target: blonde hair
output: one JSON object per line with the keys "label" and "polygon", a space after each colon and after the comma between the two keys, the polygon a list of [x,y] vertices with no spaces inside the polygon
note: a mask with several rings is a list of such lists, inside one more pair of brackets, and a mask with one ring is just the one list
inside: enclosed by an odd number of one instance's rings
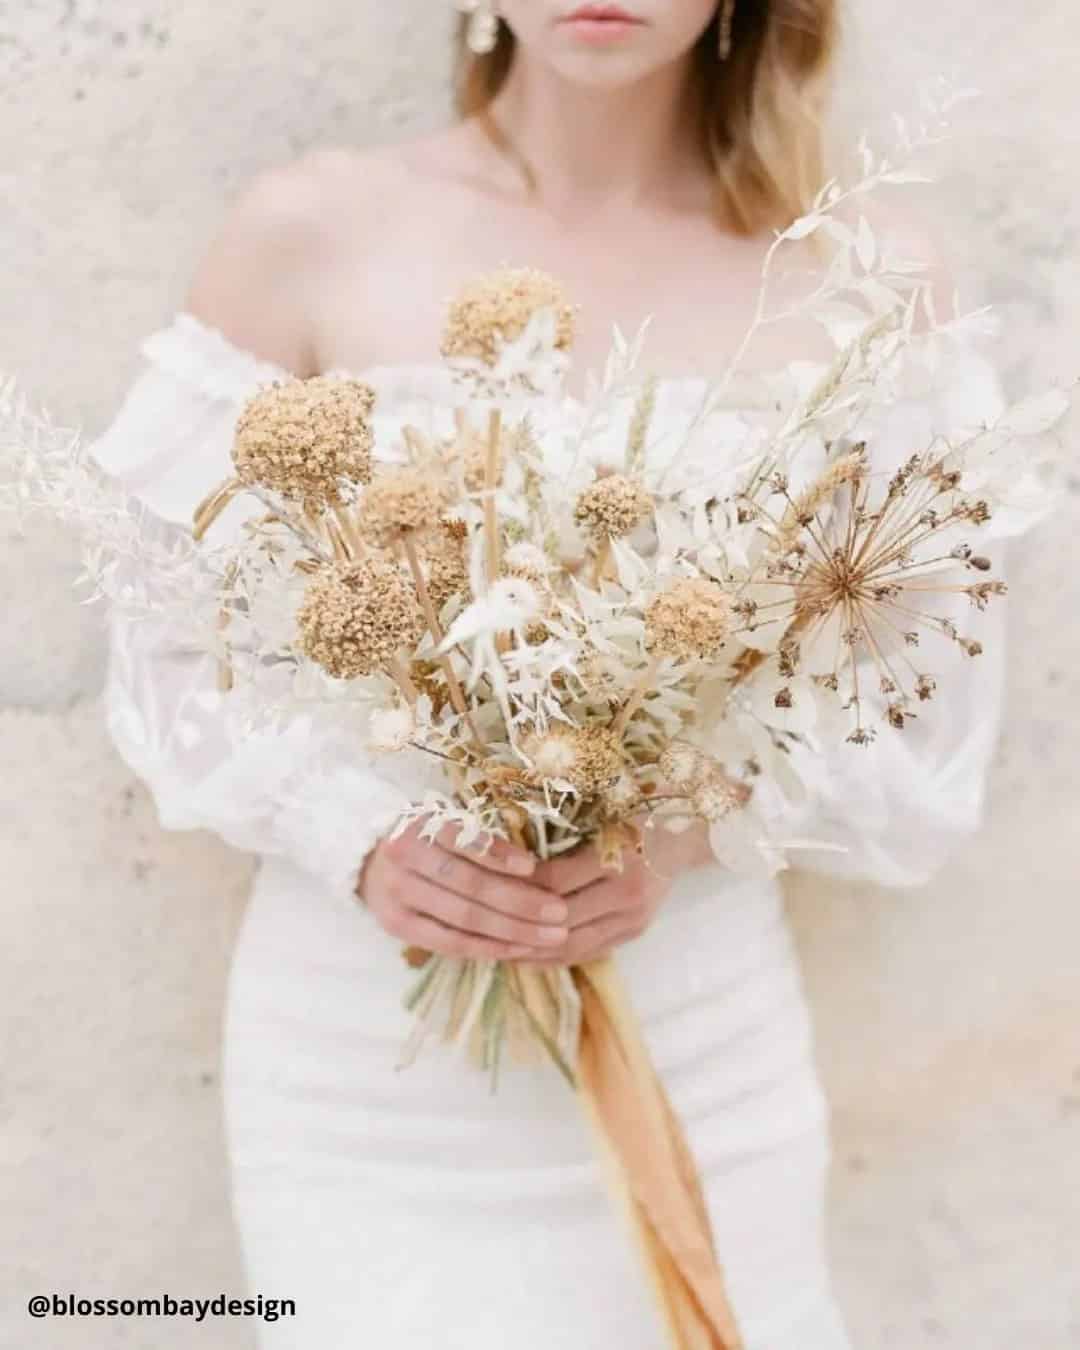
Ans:
{"label": "blonde hair", "polygon": [[[701,149],[716,178],[716,209],[718,220],[735,233],[750,236],[769,228],[782,229],[808,210],[826,175],[823,117],[828,77],[839,38],[839,0],[736,0],[730,56],[723,63],[719,56],[719,13],[711,22],[693,52],[693,77],[698,96]],[[480,56],[468,50],[463,20],[457,41],[456,100],[460,115],[478,117],[501,149],[513,152],[490,118],[489,107],[510,73],[516,40],[503,23],[493,52]]]}

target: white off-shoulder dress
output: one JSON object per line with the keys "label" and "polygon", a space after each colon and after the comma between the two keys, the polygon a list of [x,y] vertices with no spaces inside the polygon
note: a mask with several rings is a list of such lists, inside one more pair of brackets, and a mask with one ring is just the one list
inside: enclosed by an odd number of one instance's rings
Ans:
{"label": "white off-shoulder dress", "polygon": [[[664,1334],[634,1250],[610,1201],[579,1106],[555,1070],[505,1072],[495,1095],[471,1066],[433,1051],[404,1072],[395,1067],[411,1022],[401,1003],[406,977],[399,946],[351,895],[361,861],[417,787],[349,754],[311,722],[252,737],[234,723],[211,659],[180,648],[158,624],[113,613],[107,699],[110,730],[122,755],[153,793],[163,827],[209,829],[262,859],[232,963],[224,1031],[224,1092],[234,1209],[252,1294],[296,1300],[297,1316],[259,1325],[260,1350],[458,1350],[665,1350]],[[683,1120],[703,1176],[720,1255],[748,1350],[850,1350],[830,1282],[823,1211],[830,1136],[800,973],[776,883],[741,879],[714,865],[685,875],[647,933],[621,950],[620,961],[658,1069]],[[803,863],[841,875],[906,886],[925,880],[977,822],[1001,704],[1001,641],[949,680],[917,739],[884,734],[864,752],[844,747],[802,833],[846,851],[806,853]],[[144,341],[145,367],[91,454],[169,531],[187,529],[195,503],[230,472],[229,448],[238,409],[260,384],[284,376],[183,312]],[[361,372],[377,391],[377,434],[449,414],[440,367],[397,365]],[[997,412],[1000,396],[991,368],[975,361],[941,406],[911,410],[919,439],[933,419],[976,422]],[[657,422],[688,415],[694,380],[660,383]]]}

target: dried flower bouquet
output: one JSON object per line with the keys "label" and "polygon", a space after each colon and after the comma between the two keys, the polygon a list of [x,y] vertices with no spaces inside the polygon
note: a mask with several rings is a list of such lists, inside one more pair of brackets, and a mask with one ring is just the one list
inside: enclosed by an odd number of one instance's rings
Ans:
{"label": "dried flower bouquet", "polygon": [[[863,180],[847,190],[827,183],[810,213],[776,236],[765,263],[754,324],[726,372],[701,388],[699,405],[674,439],[657,414],[663,385],[641,372],[644,330],[629,342],[617,330],[607,366],[582,403],[564,392],[577,312],[557,280],[527,269],[482,276],[451,303],[441,348],[456,394],[445,434],[403,423],[390,446],[376,443],[376,391],[360,380],[324,376],[264,387],[237,421],[232,475],[197,508],[190,546],[155,552],[140,543],[138,524],[65,439],[31,419],[8,391],[6,437],[12,498],[91,525],[87,568],[101,592],[132,609],[146,599],[116,586],[116,558],[134,553],[156,578],[156,610],[170,603],[220,660],[221,687],[258,704],[264,668],[291,670],[296,697],[331,700],[350,735],[361,717],[370,754],[427,756],[443,779],[401,815],[433,835],[451,824],[465,843],[508,837],[545,858],[590,846],[614,869],[654,831],[706,821],[717,858],[732,868],[768,874],[784,866],[785,850],[815,843],[792,832],[822,764],[933,714],[943,647],[975,661],[983,647],[965,622],[1005,594],[985,542],[1021,531],[1049,508],[1053,434],[1070,401],[1057,390],[1031,397],[955,438],[937,434],[898,453],[887,412],[907,381],[949,381],[949,353],[991,330],[986,311],[939,320],[921,268],[880,248],[866,219],[850,226],[839,209],[875,186],[913,176],[867,155]],[[405,1058],[410,1061],[432,1033],[466,1048],[495,1081],[501,1062],[550,1058],[580,1092],[637,1235],[675,1346],[738,1347],[695,1167],[651,1063],[612,958],[569,969],[465,960],[407,949],[415,1027]],[[732,414],[730,392],[750,338],[761,325],[799,314],[816,318],[835,340],[836,357],[826,370],[800,364],[751,382],[772,415],[759,424]],[[778,250],[815,233],[829,241],[833,258],[819,285],[793,310],[769,313],[769,282]],[[238,497],[255,506],[225,544],[214,547],[213,528]]]}

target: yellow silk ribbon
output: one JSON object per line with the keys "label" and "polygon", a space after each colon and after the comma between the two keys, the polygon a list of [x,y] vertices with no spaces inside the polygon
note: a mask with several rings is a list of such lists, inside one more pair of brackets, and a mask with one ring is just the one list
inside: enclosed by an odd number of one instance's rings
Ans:
{"label": "yellow silk ribbon", "polygon": [[613,957],[572,968],[582,1010],[577,1078],[579,1094],[592,1125],[617,1203],[624,1210],[638,1244],[668,1329],[672,1350],[744,1350],[724,1284],[700,1177],[684,1133],[655,1070]]}

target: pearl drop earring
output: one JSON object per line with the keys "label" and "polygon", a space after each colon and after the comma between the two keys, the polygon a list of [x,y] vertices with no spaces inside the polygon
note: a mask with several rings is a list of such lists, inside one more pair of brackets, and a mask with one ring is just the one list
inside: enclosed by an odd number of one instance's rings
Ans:
{"label": "pearl drop earring", "polygon": [[497,44],[499,29],[499,18],[493,0],[457,0],[457,8],[469,16],[467,35],[467,45],[474,54],[483,55],[492,52]]}

